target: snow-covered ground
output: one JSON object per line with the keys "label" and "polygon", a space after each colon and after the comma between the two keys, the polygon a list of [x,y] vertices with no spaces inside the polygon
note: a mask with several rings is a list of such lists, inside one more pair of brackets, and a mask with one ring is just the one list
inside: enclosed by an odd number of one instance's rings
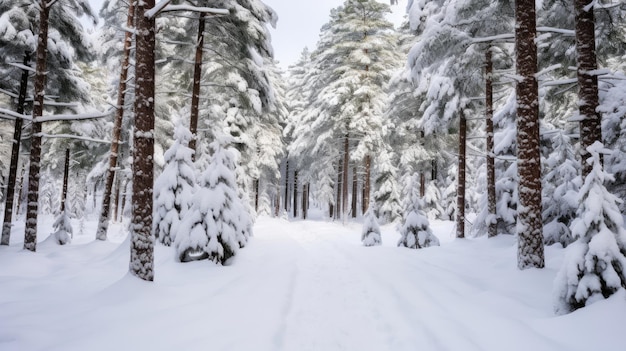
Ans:
{"label": "snow-covered ground", "polygon": [[[481,350],[619,350],[626,344],[626,294],[622,291],[611,298],[565,316],[554,316],[552,305],[552,282],[561,263],[564,249],[547,247],[547,269],[517,271],[515,239],[509,236],[492,239],[454,240],[451,222],[434,222],[431,227],[442,243],[440,247],[414,250],[395,247],[399,236],[391,225],[383,227],[383,247],[363,247],[360,242],[361,224],[259,218],[255,226],[255,236],[228,266],[217,266],[206,261],[182,264],[175,261],[173,249],[160,246],[156,249],[155,283],[145,283],[127,274],[129,249],[121,226],[112,225],[109,242],[94,242],[95,222],[87,222],[84,235],[77,235],[70,246],[59,246],[50,241],[39,242],[37,253],[22,251],[23,223],[14,228],[11,247],[0,247],[0,350],[92,351],[101,350],[218,350],[236,351],[375,350],[451,350],[458,351]],[[40,227],[40,234],[51,232],[52,219],[47,218]]]}

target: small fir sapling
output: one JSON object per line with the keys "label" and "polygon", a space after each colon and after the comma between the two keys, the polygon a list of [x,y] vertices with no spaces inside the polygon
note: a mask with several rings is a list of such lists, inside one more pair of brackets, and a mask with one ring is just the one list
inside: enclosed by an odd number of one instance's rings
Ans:
{"label": "small fir sapling", "polygon": [[56,243],[60,245],[65,245],[71,243],[73,236],[73,228],[69,217],[66,210],[59,213],[59,214],[53,225],[55,232],[53,233],[54,237]]}
{"label": "small fir sapling", "polygon": [[371,201],[368,209],[364,217],[365,217],[363,227],[361,240],[364,246],[376,246],[382,244],[381,233],[380,229],[375,213],[376,212],[374,208],[375,204],[374,201]]}
{"label": "small fir sapling", "polygon": [[575,241],[567,247],[563,264],[555,280],[554,286],[555,310],[557,314],[565,314],[586,306],[600,300],[607,298],[621,289],[626,289],[626,231],[624,227],[624,219],[617,205],[622,201],[606,190],[605,183],[613,180],[613,176],[604,171],[601,161],[600,155],[608,152],[599,141],[587,148],[591,156],[587,161],[592,167],[591,172],[587,175],[578,195],[579,208],[571,225],[571,234]]}
{"label": "small fir sapling", "polygon": [[195,181],[195,171],[192,157],[194,152],[188,145],[192,137],[191,132],[178,121],[174,134],[175,140],[173,144],[165,153],[165,167],[155,182],[154,191],[154,232],[157,240],[166,246],[170,246],[175,237],[181,221],[191,206],[190,202],[194,191]]}
{"label": "small fir sapling", "polygon": [[430,228],[427,216],[422,209],[423,203],[419,196],[419,175],[415,174],[412,178],[408,196],[410,197],[407,203],[406,216],[400,228],[401,237],[398,243],[399,246],[415,249],[423,248],[433,246],[439,246],[439,241]]}
{"label": "small fir sapling", "polygon": [[223,146],[224,141],[217,140],[211,144],[212,154],[207,168],[198,177],[198,187],[192,198],[192,206],[181,222],[180,229],[175,239],[175,243],[178,259],[182,262],[204,259],[206,258],[219,264],[225,264],[227,260],[235,255],[240,246],[240,238],[249,228],[251,221],[238,195],[237,183],[235,177],[235,164],[233,152]]}

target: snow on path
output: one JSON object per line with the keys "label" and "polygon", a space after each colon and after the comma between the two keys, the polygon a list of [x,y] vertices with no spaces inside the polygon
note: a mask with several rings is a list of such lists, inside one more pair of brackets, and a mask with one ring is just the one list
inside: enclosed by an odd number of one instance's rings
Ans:
{"label": "snow on path", "polygon": [[515,265],[515,242],[513,237],[470,240],[452,240],[450,222],[435,222],[432,227],[442,242],[442,247],[414,250],[394,247],[399,235],[389,226],[383,228],[383,246],[366,248],[360,244],[360,225],[260,218],[255,226],[255,236],[229,266],[220,267],[205,261],[182,264],[175,262],[172,249],[158,246],[156,252],[156,282],[145,283],[127,275],[128,244],[94,242],[87,234],[65,248],[43,242],[35,254],[22,251],[20,242],[0,248],[0,350],[34,351],[39,350],[146,350],[199,349],[245,351],[421,350],[425,351],[466,350],[563,350],[616,349],[625,342],[621,329],[626,323],[626,292],[567,316],[557,317],[552,314],[551,285],[562,258],[563,249],[547,248],[547,269],[518,271]]}

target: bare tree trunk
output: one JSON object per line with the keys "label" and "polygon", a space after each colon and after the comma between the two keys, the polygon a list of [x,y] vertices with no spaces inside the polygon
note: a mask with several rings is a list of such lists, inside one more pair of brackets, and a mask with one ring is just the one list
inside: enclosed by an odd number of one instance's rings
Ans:
{"label": "bare tree trunk", "polygon": [[424,198],[425,194],[425,175],[423,170],[421,171],[420,172],[420,197],[423,198]]}
{"label": "bare tree trunk", "polygon": [[371,159],[370,155],[367,155],[364,160],[365,166],[365,171],[363,184],[362,205],[362,213],[365,214],[368,209],[370,200],[371,174]]}
{"label": "bare tree trunk", "polygon": [[[196,150],[197,134],[197,128],[199,112],[199,105],[200,87],[202,71],[203,53],[204,39],[205,21],[206,13],[202,12],[199,14],[197,40],[195,56],[193,79],[192,98],[190,120],[190,131],[193,136],[189,143],[189,147],[195,151]],[[195,152],[193,156],[195,160]]]}
{"label": "bare tree trunk", "polygon": [[351,208],[352,214],[352,218],[356,218],[357,216],[357,206],[358,196],[357,198],[358,192],[358,184],[357,171],[357,167],[353,165],[352,194],[352,204]]}
{"label": "bare tree trunk", "polygon": [[341,217],[341,207],[342,199],[341,194],[342,196],[343,181],[342,183],[343,175],[343,162],[341,158],[338,161],[338,166],[337,181],[336,200],[335,205],[336,203],[335,214],[335,219],[340,219]]}
{"label": "bare tree trunk", "polygon": [[519,180],[518,189],[519,199],[517,228],[518,238],[518,269],[544,268],[543,230],[541,195],[541,174],[539,132],[538,99],[538,87],[535,75],[537,70],[537,50],[535,42],[536,32],[535,0],[516,0],[516,59],[517,75],[520,79],[517,84],[517,160]]}
{"label": "bare tree trunk", "polygon": [[[11,154],[11,158],[7,185],[5,205],[3,221],[2,236],[0,241],[0,245],[9,245],[11,232],[16,182],[22,131],[23,119],[18,118],[15,120],[14,133]],[[24,113],[24,107],[27,91],[29,71],[23,69],[21,78],[19,95],[16,109],[16,113],[20,115]],[[27,52],[24,54],[23,65],[28,67],[30,60],[30,53]]]}
{"label": "bare tree trunk", "polygon": [[113,219],[116,223],[119,219],[120,195],[121,180],[119,179],[119,175],[116,175],[115,186],[114,199],[113,204],[114,202],[113,215]]}
{"label": "bare tree trunk", "polygon": [[465,238],[465,214],[466,168],[466,146],[467,124],[464,112],[461,112],[459,120],[459,146],[457,188],[457,210],[456,225],[457,229],[456,238]]}
{"label": "bare tree trunk", "polygon": [[34,84],[34,93],[33,114],[30,157],[29,176],[27,202],[27,211],[25,229],[24,249],[36,252],[37,236],[38,208],[38,197],[40,173],[41,149],[41,135],[42,127],[39,119],[43,114],[43,104],[45,92],[46,80],[46,71],[47,47],[49,14],[50,8],[45,0],[39,2],[40,11],[38,41],[36,55],[36,70]]}
{"label": "bare tree trunk", "polygon": [[302,217],[303,219],[307,219],[308,211],[308,190],[309,186],[308,184],[304,184],[303,186],[302,197]]}
{"label": "bare tree trunk", "polygon": [[432,159],[431,162],[431,179],[432,181],[436,181],[438,177],[438,164],[436,159]]}
{"label": "bare tree trunk", "polygon": [[348,187],[348,183],[349,151],[349,136],[347,133],[345,136],[344,143],[343,166],[343,172],[342,177],[343,181],[342,202],[342,215],[345,219],[347,212]]}
{"label": "bare tree trunk", "polygon": [[259,213],[258,212],[259,202],[259,179],[255,179],[254,181],[253,179],[253,183],[255,194],[255,212]]}
{"label": "bare tree trunk", "polygon": [[601,117],[597,110],[599,102],[598,97],[598,81],[597,76],[593,73],[597,68],[597,64],[595,42],[595,29],[594,6],[589,6],[592,0],[575,0],[575,22],[577,60],[578,62],[577,72],[579,92],[578,93],[579,102],[580,128],[582,175],[584,177],[590,173],[592,166],[585,161],[591,156],[586,149],[596,141],[602,142]]}
{"label": "bare tree trunk", "polygon": [[274,217],[278,217],[280,213],[280,187],[277,183],[276,187],[275,204],[274,202],[275,207],[274,212]]}
{"label": "bare tree trunk", "polygon": [[285,180],[284,201],[284,209],[285,211],[289,211],[288,205],[289,201],[288,202],[289,194],[289,162],[287,158],[286,162],[285,171]]}
{"label": "bare tree trunk", "polygon": [[154,278],[154,237],[152,233],[153,209],[153,165],[154,143],[154,91],[155,63],[154,59],[155,43],[155,22],[153,18],[147,18],[145,11],[154,8],[155,0],[145,0],[138,2],[136,16],[137,20],[136,51],[136,92],[135,109],[136,113],[134,135],[133,176],[131,242],[130,273],[139,278],[151,282]]}
{"label": "bare tree trunk", "polygon": [[297,219],[298,211],[298,172],[296,169],[294,172],[293,193],[293,217]]}
{"label": "bare tree trunk", "polygon": [[487,185],[488,211],[490,219],[488,230],[488,237],[494,237],[497,235],[496,218],[496,199],[495,176],[494,132],[493,117],[493,91],[492,76],[493,70],[492,53],[491,48],[488,48],[486,52],[486,146],[487,156],[486,160],[487,174]]}
{"label": "bare tree trunk", "polygon": [[65,160],[64,175],[62,191],[61,204],[60,212],[62,213],[65,212],[66,208],[66,204],[68,185],[69,172],[70,160],[70,150],[68,147],[66,150]]}
{"label": "bare tree trunk", "polygon": [[[130,65],[130,54],[132,43],[132,33],[126,30],[124,41],[123,56],[121,65],[120,78],[118,88],[117,104],[110,149],[109,164],[107,171],[106,180],[102,201],[102,206],[96,235],[96,239],[103,241],[107,239],[107,233],[110,220],[110,207],[113,182],[115,177],[122,126],[127,85],[128,70]],[[134,25],[135,1],[131,0],[129,4],[126,26],[131,29]]]}

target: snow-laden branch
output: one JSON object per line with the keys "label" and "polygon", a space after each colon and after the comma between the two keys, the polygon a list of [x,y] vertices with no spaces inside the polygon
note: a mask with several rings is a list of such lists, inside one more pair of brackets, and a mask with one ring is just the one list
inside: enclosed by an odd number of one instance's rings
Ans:
{"label": "snow-laden branch", "polygon": [[112,109],[104,112],[97,111],[88,113],[76,114],[70,114],[48,115],[42,116],[37,118],[36,122],[60,121],[94,119],[106,117],[110,115],[116,110]]}
{"label": "snow-laden branch", "polygon": [[507,42],[514,39],[514,34],[508,33],[504,34],[496,35],[493,36],[483,37],[474,38],[472,39],[472,43],[477,43],[494,42],[498,41]]}
{"label": "snow-laden branch", "polygon": [[24,70],[34,73],[36,73],[36,72],[35,68],[25,65],[21,63],[13,62],[11,62],[7,64],[18,68]]}
{"label": "snow-laden branch", "polygon": [[67,103],[63,102],[58,102],[50,100],[44,100],[44,105],[47,106],[67,107],[76,107],[80,105],[76,102],[71,102]]}
{"label": "snow-laden branch", "polygon": [[536,30],[541,33],[555,33],[562,34],[566,36],[575,36],[575,31],[566,29],[551,27],[537,27]]}
{"label": "snow-laden branch", "polygon": [[20,114],[18,113],[4,108],[0,108],[0,118],[12,120],[19,118],[27,120],[31,120],[33,118],[29,115]]}
{"label": "snow-laden branch", "polygon": [[16,94],[12,92],[2,89],[0,89],[0,93],[2,93],[9,96],[13,98],[18,98],[18,94]]}
{"label": "snow-laden branch", "polygon": [[110,144],[109,140],[96,139],[82,136],[67,134],[55,134],[37,133],[36,136],[39,136],[45,138],[56,138],[73,139],[101,143]]}
{"label": "snow-laden branch", "polygon": [[572,84],[577,84],[578,81],[577,78],[571,78],[569,79],[555,80],[549,81],[545,81],[541,82],[540,86],[542,87],[549,86],[556,86]]}
{"label": "snow-laden branch", "polygon": [[562,64],[556,64],[548,67],[535,74],[535,77],[538,78],[543,75],[555,70],[558,69],[562,68]]}
{"label": "snow-laden branch", "polygon": [[221,9],[205,7],[198,7],[191,5],[184,4],[178,5],[168,5],[172,0],[163,0],[157,4],[151,9],[145,12],[145,16],[149,19],[153,18],[160,13],[164,12],[183,11],[201,12],[219,15],[226,15],[230,12],[226,9]]}

